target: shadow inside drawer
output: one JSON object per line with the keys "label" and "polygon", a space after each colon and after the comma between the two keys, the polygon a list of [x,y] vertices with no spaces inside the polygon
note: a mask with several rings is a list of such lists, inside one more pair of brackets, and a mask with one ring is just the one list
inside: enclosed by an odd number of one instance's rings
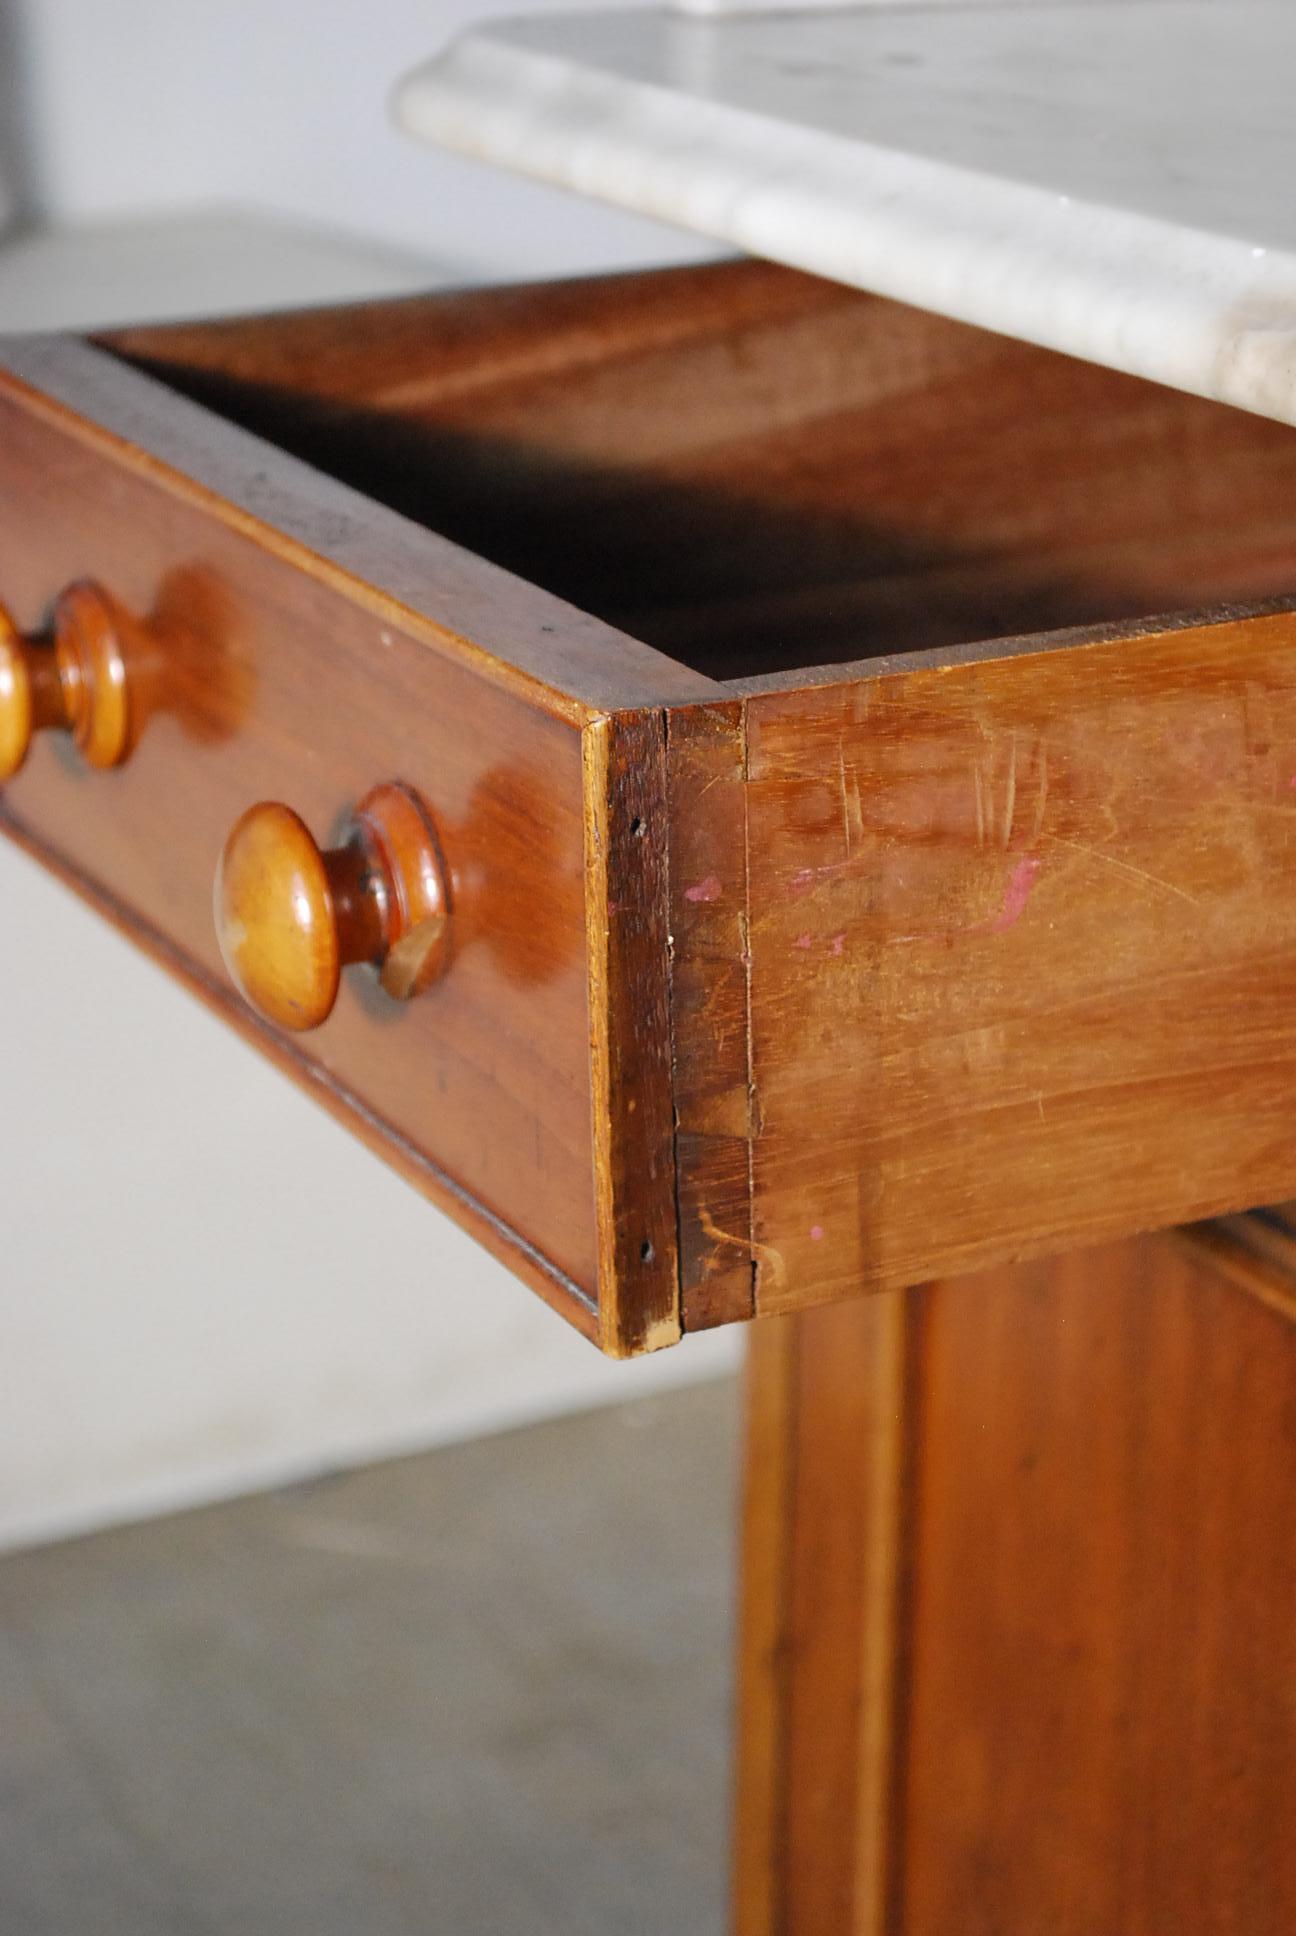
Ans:
{"label": "shadow inside drawer", "polygon": [[[414,329],[410,303],[369,306],[365,348],[340,362],[310,354],[321,311],[251,358],[246,324],[234,368],[219,355],[220,327],[132,359],[172,386],[387,506],[711,676],[722,680],[1288,593],[1296,588],[1292,551],[1296,431],[1222,406],[760,264],[705,270],[564,286],[562,329],[543,311],[557,299],[537,289],[535,331],[503,355],[490,311],[524,300],[519,290],[420,299],[427,328]],[[628,284],[678,284],[673,340],[663,347],[659,299],[640,329],[625,317]],[[619,333],[572,334],[582,288],[592,312],[620,285]],[[746,291],[740,318],[700,296],[727,275]],[[475,360],[457,304],[482,325]],[[374,347],[374,307],[392,318]]]}

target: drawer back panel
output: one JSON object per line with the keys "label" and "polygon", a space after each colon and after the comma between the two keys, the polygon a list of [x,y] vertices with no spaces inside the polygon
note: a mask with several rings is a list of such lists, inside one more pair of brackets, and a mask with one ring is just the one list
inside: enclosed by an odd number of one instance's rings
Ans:
{"label": "drawer back panel", "polygon": [[730,680],[1062,627],[1115,621],[1294,592],[1296,433],[1290,427],[766,263],[739,262],[516,289],[487,289],[248,324],[144,332],[115,340],[192,393],[405,513],[715,679]]}

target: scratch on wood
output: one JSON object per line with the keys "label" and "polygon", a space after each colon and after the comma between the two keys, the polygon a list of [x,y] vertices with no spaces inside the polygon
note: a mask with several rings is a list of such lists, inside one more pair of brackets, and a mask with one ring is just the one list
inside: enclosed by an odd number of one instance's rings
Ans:
{"label": "scratch on wood", "polygon": [[716,1242],[729,1245],[752,1257],[757,1264],[765,1266],[769,1272],[771,1290],[781,1289],[786,1281],[786,1265],[781,1253],[777,1249],[754,1238],[746,1238],[724,1231],[716,1224],[705,1206],[699,1206],[699,1216],[705,1235]]}
{"label": "scratch on wood", "polygon": [[1009,763],[1003,818],[1001,844],[1006,850],[1010,845],[1015,812],[1017,775],[1017,734],[1015,730],[1010,736]]}
{"label": "scratch on wood", "polygon": [[848,776],[846,768],[843,743],[839,737],[838,746],[838,780],[841,805],[844,844],[847,861],[851,857],[855,840],[863,837],[864,830],[858,776],[853,770]]}
{"label": "scratch on wood", "polygon": [[1097,847],[1052,833],[1045,833],[1041,837],[1068,848],[1084,857],[1101,863],[1154,889],[1158,889],[1180,899],[1192,907],[1200,905],[1199,898],[1180,887],[1118,858]]}
{"label": "scratch on wood", "polygon": [[1048,796],[1049,775],[1048,770],[1047,746],[1041,741],[1039,748],[1039,776],[1036,799],[1036,804],[1031,836],[1028,845],[1034,846],[1040,836],[1043,828]]}

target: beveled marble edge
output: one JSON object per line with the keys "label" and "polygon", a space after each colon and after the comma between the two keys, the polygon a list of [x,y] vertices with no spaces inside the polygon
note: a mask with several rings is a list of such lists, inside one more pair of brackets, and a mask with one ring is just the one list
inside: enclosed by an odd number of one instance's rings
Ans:
{"label": "beveled marble edge", "polygon": [[[397,119],[412,136],[689,230],[743,251],[1283,421],[1296,423],[1296,254],[1038,188],[669,90],[510,42],[505,26],[469,31],[401,84],[394,99]],[[696,31],[723,31],[723,24],[697,20]]]}

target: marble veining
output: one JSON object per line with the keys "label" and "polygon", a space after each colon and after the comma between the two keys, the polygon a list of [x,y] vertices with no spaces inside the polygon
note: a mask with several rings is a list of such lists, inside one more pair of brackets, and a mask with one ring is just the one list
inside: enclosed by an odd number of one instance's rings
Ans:
{"label": "marble veining", "polygon": [[396,112],[409,132],[433,142],[696,231],[727,245],[1290,422],[1296,422],[1296,146],[1292,110],[1296,44],[1295,0],[1044,0],[990,7],[963,3],[704,18],[669,10],[533,17],[470,31],[400,87]]}

